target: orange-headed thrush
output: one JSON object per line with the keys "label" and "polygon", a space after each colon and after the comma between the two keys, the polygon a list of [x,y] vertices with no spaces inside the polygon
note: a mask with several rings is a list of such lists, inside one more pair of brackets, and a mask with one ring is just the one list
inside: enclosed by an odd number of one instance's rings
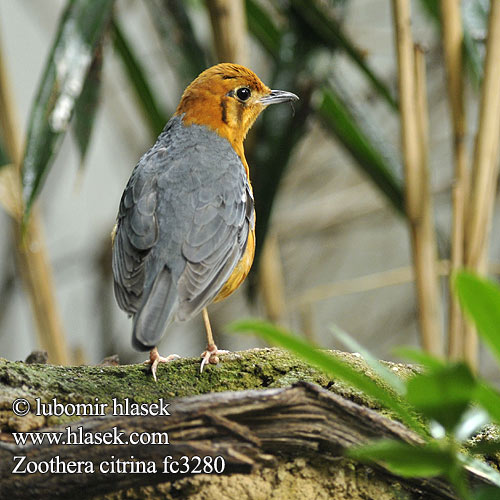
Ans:
{"label": "orange-headed thrush", "polygon": [[140,350],[151,350],[149,362],[155,379],[157,363],[169,361],[177,356],[161,357],[156,348],[169,323],[174,320],[185,321],[202,312],[207,332],[208,347],[202,356],[201,370],[207,362],[218,363],[217,348],[214,343],[206,309],[210,303],[224,299],[240,286],[250,270],[253,261],[255,244],[255,222],[254,203],[247,162],[244,155],[243,142],[248,131],[262,110],[270,104],[298,100],[297,96],[290,92],[268,89],[252,71],[240,65],[223,63],[205,70],[186,88],[174,116],[170,119],[150,150],[146,152],[135,166],[121,199],[116,225],[113,232],[113,257],[112,262],[115,295],[120,308],[133,316],[133,345]]}

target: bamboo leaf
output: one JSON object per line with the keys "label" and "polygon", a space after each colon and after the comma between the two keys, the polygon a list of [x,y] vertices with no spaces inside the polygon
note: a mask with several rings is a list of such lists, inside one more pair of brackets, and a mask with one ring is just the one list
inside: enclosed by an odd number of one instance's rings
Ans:
{"label": "bamboo leaf", "polygon": [[300,96],[300,101],[294,105],[294,111],[284,105],[280,106],[269,107],[263,115],[258,124],[253,130],[253,147],[249,147],[246,152],[249,163],[254,166],[252,179],[255,198],[256,211],[259,215],[256,224],[256,239],[262,243],[256,247],[252,276],[254,280],[260,261],[261,253],[269,225],[273,204],[282,178],[294,149],[304,135],[308,117],[312,114],[311,101],[312,90],[310,86],[298,86],[297,77],[300,72],[299,65],[295,65],[295,70],[285,64],[278,64],[276,71],[278,77],[273,81],[272,88],[285,89],[295,93]]}
{"label": "bamboo leaf", "polygon": [[398,107],[397,103],[386,84],[378,77],[366,62],[364,54],[355,45],[349,38],[344,31],[340,23],[331,15],[329,10],[315,0],[291,0],[291,4],[298,12],[302,21],[306,23],[307,29],[326,47],[330,49],[339,49],[345,52],[349,58],[360,70],[389,105],[396,110]]}
{"label": "bamboo leaf", "polygon": [[348,364],[335,356],[320,350],[315,346],[298,337],[265,322],[256,320],[242,320],[229,325],[228,330],[235,332],[257,334],[268,343],[285,348],[293,353],[298,357],[322,370],[333,377],[341,379],[378,401],[391,410],[409,427],[422,434],[423,430],[422,426],[402,402],[390,391],[381,386],[362,372],[356,370]]}
{"label": "bamboo leaf", "polygon": [[144,118],[149,126],[152,136],[156,137],[161,132],[167,121],[169,114],[162,111],[151,87],[145,75],[145,72],[138,58],[134,53],[131,45],[116,19],[114,19],[111,25],[112,34],[115,48],[121,60],[135,94]]}
{"label": "bamboo leaf", "polygon": [[500,441],[493,439],[487,439],[485,438],[474,442],[470,444],[465,443],[465,447],[470,454],[477,455],[492,455],[496,454],[500,452]]}
{"label": "bamboo leaf", "polygon": [[407,383],[407,390],[406,399],[410,405],[425,416],[438,422],[448,431],[453,431],[462,418],[473,399],[476,389],[477,382],[467,365],[463,363],[453,363],[410,378]]}
{"label": "bamboo leaf", "polygon": [[103,45],[101,41],[86,78],[80,97],[76,101],[73,124],[73,131],[80,155],[80,164],[83,165],[88,148],[97,110],[102,80],[103,52]]}
{"label": "bamboo leaf", "polygon": [[322,96],[317,112],[326,127],[336,135],[343,145],[356,161],[362,170],[386,196],[391,203],[400,213],[404,213],[404,196],[402,184],[396,177],[391,166],[361,128],[340,97],[332,87],[323,87]]}
{"label": "bamboo leaf", "polygon": [[474,493],[474,500],[498,500],[498,499],[500,495],[500,489],[497,487],[490,486],[492,487],[482,488]]}
{"label": "bamboo leaf", "polygon": [[381,440],[356,448],[348,449],[347,455],[352,458],[362,461],[368,461],[383,462],[388,469],[394,473],[406,477],[431,477],[447,473],[454,462],[455,458],[449,450],[440,448],[437,443],[430,443],[424,446],[414,446],[401,441],[391,440]]}
{"label": "bamboo leaf", "polygon": [[454,432],[456,440],[461,443],[466,441],[474,435],[478,433],[483,427],[491,422],[490,416],[483,408],[471,407],[463,414],[462,418],[456,427]]}
{"label": "bamboo leaf", "polygon": [[[481,55],[476,42],[472,34],[472,30],[467,17],[463,15],[462,17],[463,27],[463,51],[465,62],[474,85],[478,90],[483,77],[483,58]],[[440,3],[435,0],[420,0],[420,3],[424,10],[440,29],[441,27],[441,20]],[[484,21],[484,31],[486,31],[486,18]]]}
{"label": "bamboo leaf", "polygon": [[474,457],[469,456],[462,453],[459,453],[457,456],[459,460],[462,464],[466,465],[472,469],[479,475],[484,477],[498,488],[500,486],[500,473],[496,470],[486,463]]}
{"label": "bamboo leaf", "polygon": [[483,78],[483,59],[475,41],[472,36],[469,29],[464,30],[464,52],[466,56],[465,60],[467,68],[471,77],[471,80],[476,90],[480,88],[481,82]]}
{"label": "bamboo leaf", "polygon": [[162,46],[168,57],[170,65],[174,67],[183,80],[182,84],[187,84],[211,64],[207,48],[199,42],[187,11],[187,2],[180,0],[149,0],[146,4],[150,11],[153,23],[162,41]]}
{"label": "bamboo leaf", "polygon": [[245,4],[248,26],[250,32],[260,43],[265,50],[276,60],[279,58],[282,34],[265,11],[261,8],[259,4],[253,0],[246,0]]}
{"label": "bamboo leaf", "polygon": [[495,423],[500,424],[500,393],[493,387],[485,381],[480,381],[477,385],[476,390],[474,394],[474,400],[481,406],[486,410]]}
{"label": "bamboo leaf", "polygon": [[489,5],[482,0],[473,0],[462,4],[463,38],[465,61],[472,82],[477,90],[479,90],[483,77],[484,61],[484,40],[487,31],[489,12]]}
{"label": "bamboo leaf", "polygon": [[461,306],[469,317],[475,324],[481,337],[489,346],[492,352],[500,362],[500,289],[498,285],[486,279],[479,277],[467,272],[460,272],[455,276],[454,283],[455,291],[459,299]]}
{"label": "bamboo leaf", "polygon": [[[259,215],[256,228],[258,241],[264,242],[275,195],[294,146],[300,139],[304,132],[307,117],[310,113],[309,104],[311,89],[318,86],[318,82],[312,81],[309,66],[318,46],[324,48],[325,44],[309,28],[305,39],[298,31],[297,22],[293,22],[285,29],[280,29],[264,9],[254,0],[246,0],[247,15],[250,30],[260,43],[275,60],[273,88],[281,88],[295,92],[300,98],[297,115],[292,118],[284,116],[285,109],[269,109],[258,122],[248,143],[247,157],[253,166],[253,180],[256,203]],[[330,131],[335,132],[360,165],[384,191],[399,211],[403,212],[403,191],[400,183],[391,172],[391,167],[381,153],[374,147],[367,134],[362,131],[339,97],[340,105],[344,111],[344,116],[339,117],[330,102],[324,102],[317,113],[323,118]],[[261,245],[256,248],[254,270],[258,269]],[[286,15],[290,14],[289,9],[284,8],[279,11]],[[362,55],[357,51],[358,62],[362,62]],[[351,53],[355,52],[355,46],[349,46]],[[252,272],[251,281],[255,279],[255,272]],[[275,126],[279,121],[280,127]]]}
{"label": "bamboo leaf", "polygon": [[11,163],[4,144],[2,135],[1,137],[0,135],[0,168],[1,168],[6,165]]}
{"label": "bamboo leaf", "polygon": [[60,21],[57,33],[30,114],[28,135],[22,167],[23,197],[25,204],[25,220],[29,215],[30,209],[40,191],[53,159],[68,128],[77,101],[82,91],[85,79],[95,54],[112,14],[113,0],[103,0],[99,2],[92,0],[69,0]]}
{"label": "bamboo leaf", "polygon": [[360,353],[363,358],[371,369],[375,372],[377,376],[391,387],[399,395],[404,396],[406,392],[406,387],[403,381],[388,368],[378,360],[366,349],[347,333],[335,325],[331,325],[330,327],[334,336],[338,338],[348,349]]}
{"label": "bamboo leaf", "polygon": [[425,352],[420,349],[416,349],[411,347],[400,347],[393,350],[394,354],[404,359],[406,359],[422,365],[423,366],[429,369],[438,369],[444,367],[445,365],[444,361],[437,357]]}

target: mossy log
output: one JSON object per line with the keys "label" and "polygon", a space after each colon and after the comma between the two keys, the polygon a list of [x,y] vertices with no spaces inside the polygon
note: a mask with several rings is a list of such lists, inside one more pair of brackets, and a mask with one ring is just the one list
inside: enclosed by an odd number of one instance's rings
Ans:
{"label": "mossy log", "polygon": [[[418,444],[419,437],[383,413],[376,403],[337,380],[331,379],[280,349],[257,349],[221,356],[221,363],[199,372],[199,360],[183,359],[159,367],[157,384],[143,365],[65,367],[0,360],[0,498],[132,498],[241,499],[336,498],[393,500],[397,498],[456,499],[454,492],[444,480],[404,480],[393,476],[381,467],[372,468],[342,458],[345,449],[374,438],[391,437]],[[59,444],[17,444],[14,432],[45,432],[62,436]],[[370,374],[362,359],[357,355],[336,353],[352,364]],[[160,444],[129,444],[132,433],[159,440]],[[37,409],[61,412],[62,407],[72,414],[78,408],[81,415],[36,415]],[[403,377],[414,372],[412,367],[390,363],[391,368]],[[32,409],[24,416],[16,416],[13,411],[14,400],[21,400],[19,411],[27,408],[25,399]],[[136,415],[142,411],[158,413],[168,400],[168,416]],[[168,463],[178,459],[183,466],[178,472],[166,466],[165,456]],[[97,439],[106,436],[113,436],[113,444],[96,443]],[[73,439],[83,439],[87,444],[67,444]],[[127,415],[112,414],[112,408],[126,411]],[[195,474],[192,469],[206,470],[212,474]],[[215,472],[213,459],[222,456],[216,466],[220,473]],[[194,457],[212,457],[198,463]],[[72,462],[74,473],[66,473]],[[190,473],[180,473],[190,465]],[[11,474],[16,467],[21,474]]]}

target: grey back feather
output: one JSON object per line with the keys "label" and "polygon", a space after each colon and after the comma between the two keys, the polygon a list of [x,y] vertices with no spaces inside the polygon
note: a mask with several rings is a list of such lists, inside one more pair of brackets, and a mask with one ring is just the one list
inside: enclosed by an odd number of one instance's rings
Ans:
{"label": "grey back feather", "polygon": [[249,230],[254,226],[253,199],[243,164],[229,142],[206,127],[195,125],[184,127],[180,117],[172,117],[155,144],[140,160],[133,172],[121,200],[113,249],[113,269],[115,294],[119,306],[134,317],[133,341],[136,347],[147,349],[157,345],[167,326],[174,319],[185,321],[196,315],[214,299],[242,257],[246,248]]}

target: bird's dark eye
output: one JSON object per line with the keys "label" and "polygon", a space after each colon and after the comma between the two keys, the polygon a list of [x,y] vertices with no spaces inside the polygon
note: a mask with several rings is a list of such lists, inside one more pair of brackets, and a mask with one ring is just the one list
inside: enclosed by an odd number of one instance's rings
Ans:
{"label": "bird's dark eye", "polygon": [[237,97],[242,101],[244,101],[248,100],[251,95],[251,93],[250,89],[246,87],[241,87],[243,88],[239,88],[236,92]]}

